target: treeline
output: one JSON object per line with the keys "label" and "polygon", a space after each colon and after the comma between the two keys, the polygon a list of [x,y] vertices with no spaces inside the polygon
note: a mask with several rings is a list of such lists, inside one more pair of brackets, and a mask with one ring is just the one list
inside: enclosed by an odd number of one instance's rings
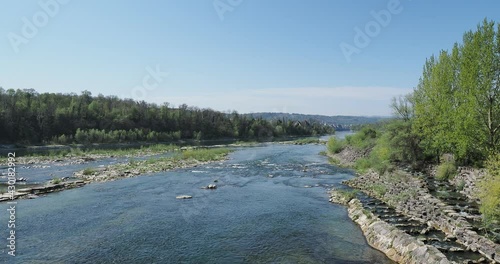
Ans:
{"label": "treeline", "polygon": [[500,152],[500,26],[490,21],[484,20],[475,31],[469,31],[464,34],[462,43],[455,43],[451,51],[442,50],[438,56],[431,56],[425,63],[422,76],[413,93],[393,99],[391,106],[398,119],[383,126],[384,133],[388,135],[385,139],[397,153],[391,156],[393,161],[409,163],[424,162],[441,162],[444,154],[452,155],[458,165],[471,165],[482,166],[489,157]]}
{"label": "treeline", "polygon": [[262,112],[260,113],[245,114],[245,116],[254,117],[256,118],[261,117],[267,120],[276,120],[284,118],[288,120],[307,120],[313,122],[317,122],[325,124],[332,125],[336,131],[342,131],[350,130],[365,124],[371,124],[387,118],[388,117],[384,117],[352,116],[333,116],[315,115],[311,115],[292,113],[282,113]]}
{"label": "treeline", "polygon": [[120,99],[115,96],[94,96],[86,90],[80,94],[38,93],[32,89],[17,90],[0,88],[0,143],[22,143],[27,144],[50,143],[106,143],[144,141],[168,141],[182,139],[206,139],[227,138],[250,139],[289,136],[309,136],[333,133],[333,128],[316,123],[305,121],[292,121],[284,119],[271,121],[267,121],[260,118],[249,118],[235,112],[228,114],[208,109],[201,109],[185,105],[175,108],[166,103],[161,105],[147,103],[143,101],[137,102],[131,99]]}

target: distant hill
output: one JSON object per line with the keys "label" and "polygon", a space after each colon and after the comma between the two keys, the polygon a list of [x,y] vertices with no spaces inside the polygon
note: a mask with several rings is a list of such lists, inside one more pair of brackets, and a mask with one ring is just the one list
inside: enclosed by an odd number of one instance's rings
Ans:
{"label": "distant hill", "polygon": [[295,121],[301,121],[306,120],[316,122],[333,126],[337,131],[344,130],[350,130],[353,126],[365,124],[375,123],[379,121],[384,119],[388,119],[390,117],[378,117],[356,116],[344,116],[340,115],[336,116],[312,115],[301,114],[293,113],[280,113],[263,112],[259,113],[244,114],[244,115],[256,118],[260,117],[266,120],[272,120],[283,119]]}

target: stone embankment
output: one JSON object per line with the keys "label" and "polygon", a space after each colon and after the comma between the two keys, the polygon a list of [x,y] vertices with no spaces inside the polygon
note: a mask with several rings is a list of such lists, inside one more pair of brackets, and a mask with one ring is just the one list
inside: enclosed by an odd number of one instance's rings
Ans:
{"label": "stone embankment", "polygon": [[399,263],[440,263],[438,264],[452,263],[438,249],[430,245],[426,245],[421,241],[416,238],[381,220],[371,212],[364,209],[360,201],[354,198],[350,200],[335,190],[332,189],[330,201],[336,203],[343,204],[348,206],[348,216],[359,225],[363,232],[369,244],[373,247],[383,252],[391,259]]}
{"label": "stone embankment", "polygon": [[[466,196],[469,200],[474,201],[480,201],[477,195],[479,192],[477,183],[481,181],[486,175],[486,171],[483,169],[476,169],[468,167],[459,167],[457,175],[453,179],[449,180],[449,183],[458,188],[460,193]],[[436,169],[432,169],[430,175],[435,176]]]}
{"label": "stone embankment", "polygon": [[371,172],[348,181],[344,183],[351,187],[362,190],[370,195],[379,199],[394,207],[400,212],[412,218],[422,222],[426,222],[428,225],[444,232],[447,236],[455,238],[457,242],[465,246],[472,251],[478,252],[492,261],[500,262],[500,246],[489,239],[476,233],[473,229],[469,222],[467,222],[464,215],[457,212],[450,206],[430,194],[423,179],[411,175],[401,171],[391,173],[381,176],[377,173]]}

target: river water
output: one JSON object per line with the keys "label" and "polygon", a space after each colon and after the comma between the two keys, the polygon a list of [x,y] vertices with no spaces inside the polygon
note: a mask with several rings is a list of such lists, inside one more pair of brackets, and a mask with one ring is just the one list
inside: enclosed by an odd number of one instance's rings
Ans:
{"label": "river water", "polygon": [[[328,189],[353,176],[351,172],[329,165],[326,157],[317,154],[326,147],[319,145],[300,146],[269,143],[255,147],[238,149],[231,154],[228,161],[187,169],[148,175],[111,182],[90,184],[84,187],[52,194],[32,200],[19,200],[16,209],[16,257],[7,256],[7,246],[0,246],[0,262],[5,263],[393,263],[380,252],[369,247],[358,226],[349,219],[345,208],[328,202]],[[7,204],[3,203],[0,207],[1,242],[7,240]],[[217,184],[217,190],[199,189],[211,183]],[[179,200],[174,197],[185,194],[192,195],[193,199]]]}

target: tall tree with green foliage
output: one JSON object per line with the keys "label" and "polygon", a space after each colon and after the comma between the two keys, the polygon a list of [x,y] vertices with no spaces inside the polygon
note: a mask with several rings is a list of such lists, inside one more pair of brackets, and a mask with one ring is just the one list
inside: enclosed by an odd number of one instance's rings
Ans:
{"label": "tall tree with green foliage", "polygon": [[495,31],[495,22],[484,20],[475,31],[465,32],[462,45],[456,43],[450,52],[441,51],[438,57],[433,56],[426,61],[421,79],[414,93],[415,121],[414,132],[422,138],[422,146],[427,153],[435,157],[439,157],[444,153],[453,153],[461,163],[470,163],[483,160],[491,153],[499,152],[500,134],[500,27]]}

